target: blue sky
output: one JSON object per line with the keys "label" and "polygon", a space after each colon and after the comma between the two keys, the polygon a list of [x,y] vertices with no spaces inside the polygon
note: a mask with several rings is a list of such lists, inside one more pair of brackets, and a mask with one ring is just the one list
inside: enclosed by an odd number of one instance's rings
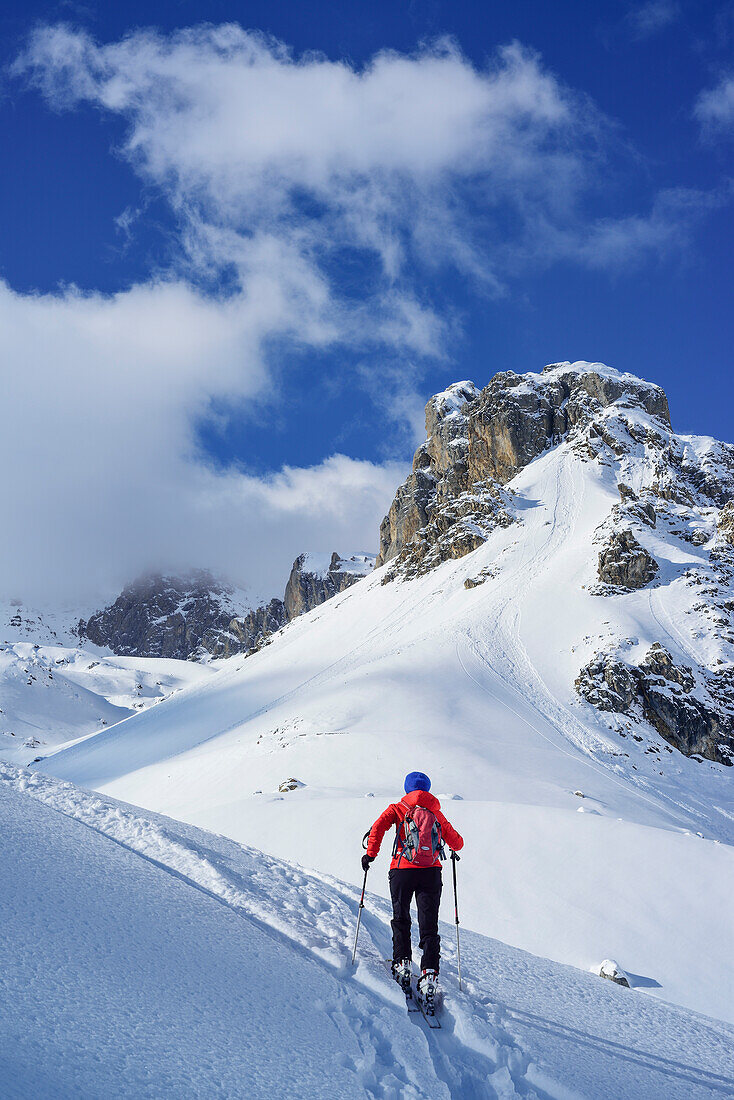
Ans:
{"label": "blue sky", "polygon": [[484,384],[497,369],[534,370],[559,359],[601,360],[664,385],[677,429],[732,439],[732,139],[734,135],[734,5],[674,0],[644,2],[398,3],[153,3],[5,4],[0,22],[3,70],[0,119],[7,158],[0,180],[0,259],[10,392],[6,435],[24,456],[22,485],[8,490],[3,510],[20,518],[17,551],[3,566],[16,588],[110,585],[148,564],[208,564],[268,592],[300,549],[366,549],[416,443],[426,397],[460,377]]}

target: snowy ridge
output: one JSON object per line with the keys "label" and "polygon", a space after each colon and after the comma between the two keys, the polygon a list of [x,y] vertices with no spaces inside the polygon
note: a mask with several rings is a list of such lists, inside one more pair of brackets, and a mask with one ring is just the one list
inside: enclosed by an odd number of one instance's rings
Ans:
{"label": "snowy ridge", "polygon": [[[0,768],[0,815],[13,847],[4,846],[0,859],[21,858],[31,885],[0,902],[3,925],[16,945],[3,964],[4,982],[25,1010],[2,1020],[9,1041],[0,1053],[0,1070],[12,1096],[27,1096],[48,1075],[84,1094],[155,1096],[247,1093],[252,1098],[299,1094],[311,1097],[460,1098],[473,1095],[558,1100],[644,1096],[649,1100],[686,1100],[726,1095],[734,1085],[733,1029],[468,932],[464,934],[465,993],[456,988],[451,928],[443,926],[446,996],[441,1034],[427,1033],[420,1019],[406,1014],[401,994],[380,965],[389,945],[388,905],[369,895],[356,972],[349,965],[358,889],[221,838],[4,764]],[[41,919],[55,930],[38,942],[24,934],[40,919],[33,871],[38,863],[48,872]],[[85,925],[64,922],[65,906],[84,901]],[[161,953],[160,926],[176,950]],[[94,982],[103,982],[106,996],[97,1009]],[[46,986],[45,967],[53,968],[54,986]],[[117,935],[106,934],[110,920],[116,921]],[[35,965],[28,971],[25,952],[31,951]],[[155,1026],[162,1013],[167,1027]]]}
{"label": "snowy ridge", "polygon": [[659,391],[660,387],[628,372],[623,372],[604,363],[585,361],[565,361],[548,365],[540,372],[524,372],[522,378],[537,384],[543,384],[549,381],[554,381],[569,373],[580,375],[594,374],[599,377],[622,383],[635,388],[641,387]]}
{"label": "snowy ridge", "polygon": [[339,572],[366,576],[374,569],[375,555],[362,552],[353,554],[347,557],[337,557],[333,554],[308,551],[299,556],[300,568],[302,573],[312,575],[323,579],[330,573]]}

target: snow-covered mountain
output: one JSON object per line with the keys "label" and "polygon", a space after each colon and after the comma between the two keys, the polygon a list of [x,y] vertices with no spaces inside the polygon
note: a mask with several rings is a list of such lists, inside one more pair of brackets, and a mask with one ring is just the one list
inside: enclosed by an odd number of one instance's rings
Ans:
{"label": "snow-covered mountain", "polygon": [[356,554],[344,559],[335,553],[330,555],[302,554],[295,560],[282,600],[275,598],[266,603],[253,600],[249,593],[200,570],[184,576],[150,574],[129,585],[104,611],[83,614],[76,609],[38,611],[16,600],[0,605],[0,758],[25,764],[62,743],[94,733],[160,701],[178,689],[212,675],[220,667],[216,659],[256,650],[286,623],[371,573],[375,555]]}
{"label": "snow-covered mountain", "polygon": [[[169,815],[349,881],[359,876],[359,838],[414,767],[428,772],[445,811],[468,841],[461,867],[464,921],[469,928],[551,960],[589,970],[611,956],[629,973],[635,1014],[641,991],[720,1018],[734,1019],[734,933],[732,927],[734,822],[731,681],[734,664],[732,506],[734,495],[734,447],[673,433],[662,389],[597,364],[556,364],[539,374],[498,374],[483,391],[463,382],[431,400],[427,412],[428,436],[381,529],[380,567],[357,584],[285,626],[260,651],[230,658],[214,676],[39,763],[40,770]],[[373,891],[386,893],[383,858],[369,874]]]}
{"label": "snow-covered mountain", "polygon": [[150,660],[120,656],[80,639],[78,629],[80,617],[78,609],[44,613],[16,601],[0,605],[0,758],[24,765],[65,742],[90,735],[158,702],[171,693],[213,674],[211,667],[168,659]]}
{"label": "snow-covered mountain", "polygon": [[[734,575],[734,445],[676,435],[671,428],[667,398],[660,387],[596,364],[552,364],[539,375],[497,374],[481,393],[471,382],[458,383],[432,399],[426,413],[427,440],[416,452],[411,475],[399,490],[381,529],[378,564],[391,563],[381,581],[418,575],[447,559],[460,558],[481,545],[494,528],[520,521],[512,487],[517,474],[551,448],[561,446],[592,467],[614,471],[619,501],[602,517],[585,549],[598,568],[589,578],[592,592],[630,607],[629,592],[650,591],[650,615],[656,622],[654,602],[661,587],[677,593],[683,583],[697,594],[675,610],[691,617],[690,643],[677,631],[679,664],[668,650],[668,632],[661,622],[655,644],[644,654],[634,637],[603,638],[596,623],[590,624],[598,647],[575,681],[580,694],[591,704],[650,728],[681,751],[729,764],[734,763],[734,629],[732,591]],[[700,555],[679,568],[681,543],[702,549]],[[484,577],[466,579],[470,587]]]}
{"label": "snow-covered mountain", "polygon": [[374,555],[360,554],[344,559],[335,552],[331,555],[302,554],[294,562],[282,600],[276,597],[267,601],[255,598],[250,592],[216,578],[206,570],[197,570],[183,576],[152,574],[141,577],[126,587],[114,602],[78,625],[79,636],[120,655],[153,658],[167,657],[182,660],[213,657],[220,658],[255,649],[268,637],[293,618],[313,608],[369,573],[374,566]]}

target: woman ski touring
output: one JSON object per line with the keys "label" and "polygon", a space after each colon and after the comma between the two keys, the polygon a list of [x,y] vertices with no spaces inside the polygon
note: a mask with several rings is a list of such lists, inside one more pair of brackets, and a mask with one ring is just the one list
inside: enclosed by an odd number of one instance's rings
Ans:
{"label": "woman ski touring", "polygon": [[389,805],[371,827],[365,854],[362,858],[362,867],[365,872],[379,853],[384,834],[393,826],[397,827],[389,874],[389,880],[393,911],[392,927],[393,943],[392,973],[407,995],[411,994],[411,963],[412,957],[410,904],[415,895],[422,953],[418,995],[432,1013],[437,993],[440,956],[440,938],[438,928],[438,916],[442,887],[441,861],[444,857],[444,842],[456,853],[463,848],[464,840],[442,813],[438,799],[429,793],[431,784],[427,774],[415,771],[406,776],[404,785],[405,795],[400,802]]}

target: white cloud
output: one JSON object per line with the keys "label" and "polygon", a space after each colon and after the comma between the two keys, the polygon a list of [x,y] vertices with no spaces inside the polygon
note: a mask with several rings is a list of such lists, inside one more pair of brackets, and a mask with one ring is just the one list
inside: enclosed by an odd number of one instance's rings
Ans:
{"label": "white cloud", "polygon": [[163,189],[189,229],[188,243],[196,242],[196,261],[248,263],[254,234],[286,235],[291,247],[313,262],[327,265],[336,248],[364,249],[379,261],[387,283],[398,280],[409,262],[451,263],[474,274],[484,267],[491,280],[491,264],[472,243],[474,233],[462,224],[462,189],[471,188],[487,210],[523,210],[527,202],[554,211],[571,206],[593,170],[588,145],[598,134],[601,121],[583,97],[574,95],[542,67],[538,57],[516,44],[505,47],[486,70],[477,69],[448,41],[409,56],[383,51],[362,69],[317,55],[294,58],[285,46],[234,25],[195,28],[164,37],[153,32],[137,33],[119,42],[99,47],[84,34],[60,26],[38,30],[18,65],[57,107],[68,107],[85,100],[128,119],[129,131],[122,151],[145,179]]}
{"label": "white cloud", "polygon": [[213,397],[230,397],[246,403],[262,397],[269,380],[259,354],[258,337],[292,321],[276,295],[265,307],[237,298],[225,303],[208,300],[181,283],[160,283],[108,298],[71,291],[62,296],[20,296],[0,283],[4,399],[0,411],[5,467],[0,484],[0,513],[4,518],[4,537],[0,546],[0,569],[5,594],[70,595],[121,584],[133,574],[152,565],[184,567],[196,563],[218,568],[267,592],[278,591],[294,555],[308,545],[344,550],[375,545],[379,522],[404,471],[400,464],[375,465],[337,455],[310,469],[289,468],[264,479],[239,471],[216,472],[197,451],[192,424]]}
{"label": "white cloud", "polygon": [[648,213],[613,219],[602,219],[592,226],[587,234],[571,250],[571,255],[593,269],[622,270],[650,256],[661,256],[673,252],[684,252],[689,245],[694,227],[708,214],[730,200],[731,194],[728,187],[709,192],[686,188],[672,188],[660,192]]}
{"label": "white cloud", "polygon": [[696,102],[693,113],[701,125],[703,133],[706,137],[712,138],[721,136],[730,137],[734,136],[734,76],[728,75],[722,77],[716,86],[701,93]]}
{"label": "white cloud", "polygon": [[520,262],[524,264],[548,265],[554,260],[565,259],[589,269],[613,274],[631,270],[644,262],[668,257],[672,255],[684,256],[691,246],[695,229],[707,215],[732,201],[733,185],[727,184],[710,191],[688,188],[669,188],[658,192],[647,211],[609,218],[598,218],[582,226],[558,227],[541,218],[529,228]]}
{"label": "white cloud", "polygon": [[681,12],[680,4],[673,0],[649,0],[645,3],[632,9],[627,15],[627,23],[635,37],[639,39],[648,38],[666,28],[679,19]]}

